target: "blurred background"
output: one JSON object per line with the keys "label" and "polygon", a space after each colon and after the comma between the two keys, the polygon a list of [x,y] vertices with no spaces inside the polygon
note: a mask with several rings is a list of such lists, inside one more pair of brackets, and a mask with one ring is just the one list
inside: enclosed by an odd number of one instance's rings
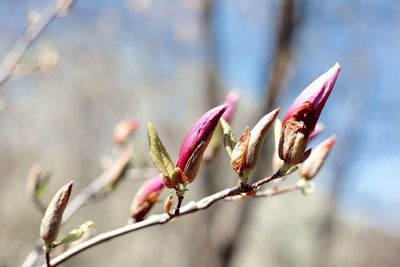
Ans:
{"label": "blurred background", "polygon": [[[400,182],[396,173],[400,162],[399,121],[400,85],[400,2],[395,0],[329,0],[323,1],[301,0],[192,0],[188,1],[120,0],[78,0],[55,16],[37,39],[33,41],[13,70],[4,78],[4,67],[0,69],[0,266],[19,266],[34,246],[39,234],[40,216],[25,191],[26,177],[31,167],[38,163],[53,174],[44,199],[46,204],[56,190],[71,179],[75,180],[74,195],[102,173],[101,157],[115,155],[112,139],[113,126],[121,120],[130,117],[140,122],[132,142],[136,151],[131,165],[138,168],[151,166],[147,153],[146,122],[153,122],[170,154],[175,159],[186,132],[200,115],[223,100],[228,91],[235,87],[240,94],[239,104],[232,126],[238,137],[247,125],[252,127],[262,115],[279,106],[285,111],[300,91],[338,61],[342,66],[341,74],[320,119],[325,125],[325,131],[312,146],[332,134],[336,134],[337,142],[326,164],[316,179],[316,191],[308,197],[296,192],[272,198],[219,203],[205,211],[182,217],[173,222],[130,234],[89,250],[66,262],[66,266],[400,266]],[[98,234],[126,224],[132,199],[143,179],[125,179],[106,199],[81,208],[62,228],[63,234],[89,219],[94,220]],[[7,58],[13,45],[23,34],[27,26],[37,24],[49,0],[1,0],[0,5],[0,59]],[[226,153],[219,153],[215,160],[203,167],[197,179],[191,186],[185,201],[197,199],[237,183]],[[271,174],[272,134],[270,134],[253,180]],[[150,171],[139,175],[144,179],[158,173]],[[163,205],[159,205],[151,212],[160,213]],[[298,178],[294,175],[286,183],[295,183]]]}

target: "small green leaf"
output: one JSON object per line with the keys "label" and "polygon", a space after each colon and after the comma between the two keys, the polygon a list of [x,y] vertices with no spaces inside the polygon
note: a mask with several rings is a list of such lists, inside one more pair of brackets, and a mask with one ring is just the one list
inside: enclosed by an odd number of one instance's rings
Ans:
{"label": "small green leaf", "polygon": [[219,122],[215,129],[209,144],[210,149],[214,150],[214,151],[218,149],[220,146],[222,142],[222,138],[223,134],[222,129],[221,122]]}
{"label": "small green leaf", "polygon": [[282,176],[286,176],[291,174],[298,170],[299,166],[297,165],[292,165],[285,162],[284,163],[284,164],[279,171]]}
{"label": "small green leaf", "polygon": [[165,176],[171,177],[174,172],[175,168],[173,163],[170,157],[158,135],[154,126],[152,123],[148,123],[147,127],[148,131],[149,147],[149,155],[155,167]]}
{"label": "small green leaf", "polygon": [[232,129],[228,122],[227,122],[222,118],[221,117],[220,121],[222,128],[224,140],[224,145],[230,157],[231,155],[233,150],[236,144],[236,139],[235,137]]}
{"label": "small green leaf", "polygon": [[62,240],[54,241],[52,245],[52,249],[53,248],[60,245],[67,245],[81,238],[84,234],[86,232],[91,228],[94,228],[94,224],[93,221],[87,221],[87,222],[79,226],[79,228],[74,229],[69,232]]}

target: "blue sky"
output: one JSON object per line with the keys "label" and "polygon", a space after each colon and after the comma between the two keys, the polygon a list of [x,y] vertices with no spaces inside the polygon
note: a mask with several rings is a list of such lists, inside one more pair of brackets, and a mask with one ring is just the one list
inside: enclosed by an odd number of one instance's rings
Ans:
{"label": "blue sky", "polygon": [[[395,211],[400,209],[400,197],[397,192],[400,185],[396,168],[400,166],[399,117],[400,91],[397,87],[400,82],[398,72],[400,68],[400,5],[399,1],[359,0],[327,0],[323,1],[307,1],[305,17],[295,38],[295,56],[284,85],[284,96],[280,99],[282,108],[286,109],[297,94],[313,80],[336,62],[341,64],[342,70],[334,91],[321,118],[327,127],[327,134],[334,133],[338,136],[338,151],[346,151],[346,156],[335,152],[329,161],[330,167],[339,159],[346,158],[345,169],[340,173],[346,177],[345,193],[341,202],[344,212],[361,214],[381,226],[400,226],[400,217]],[[156,78],[161,82],[170,78],[173,65],[181,58],[189,58],[194,61],[201,60],[201,46],[196,43],[182,47],[177,45],[169,22],[171,14],[178,14],[181,21],[190,20],[195,14],[180,13],[179,1],[168,1],[152,6],[156,11],[148,15],[137,13],[133,16],[127,7],[127,1],[86,0],[78,1],[70,16],[54,22],[41,38],[52,38],[58,42],[71,41],[68,45],[73,49],[75,38],[83,38],[95,45],[105,46],[105,52],[140,61],[142,67],[153,71]],[[238,1],[225,0],[218,1],[215,28],[218,34],[222,80],[226,88],[234,86],[241,88],[242,93],[257,101],[263,93],[265,71],[269,68],[272,58],[275,23],[279,8],[279,1],[261,0]],[[25,22],[25,11],[28,7],[41,8],[46,1],[9,1],[0,2],[0,25],[7,25],[0,28],[0,54],[4,54],[22,30]],[[97,39],[80,35],[80,30],[90,31],[97,16],[103,12],[111,17],[118,18],[121,32],[108,41],[106,36],[97,44]],[[126,64],[132,73],[117,73],[118,79],[126,81],[133,75],[141,75],[134,61],[126,60]],[[351,144],[340,138],[349,138],[349,132],[352,138]],[[331,169],[328,165],[325,172],[329,176]],[[168,10],[167,14],[162,13],[163,8]]]}

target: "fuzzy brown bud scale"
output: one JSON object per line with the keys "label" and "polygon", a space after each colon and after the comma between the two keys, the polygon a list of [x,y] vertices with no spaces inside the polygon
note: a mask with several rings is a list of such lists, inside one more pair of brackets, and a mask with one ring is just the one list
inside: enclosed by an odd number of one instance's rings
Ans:
{"label": "fuzzy brown bud scale", "polygon": [[52,242],[56,240],[62,220],[63,213],[66,207],[72,190],[73,182],[71,181],[66,185],[61,188],[54,196],[49,205],[42,220],[40,230],[40,236],[45,242],[47,248],[51,247]]}
{"label": "fuzzy brown bud scale", "polygon": [[295,110],[293,112],[291,117],[284,121],[283,120],[279,146],[279,157],[287,163],[294,165],[298,164],[304,161],[309,155],[310,151],[305,152],[308,142],[310,134],[312,133],[315,127],[317,120],[317,114],[312,104],[308,102],[305,102]]}

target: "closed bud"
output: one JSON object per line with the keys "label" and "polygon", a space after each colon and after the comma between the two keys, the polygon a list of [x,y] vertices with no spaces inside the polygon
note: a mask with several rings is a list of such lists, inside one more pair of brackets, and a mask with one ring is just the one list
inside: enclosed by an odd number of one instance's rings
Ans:
{"label": "closed bud", "polygon": [[164,212],[168,214],[171,214],[171,212],[170,212],[172,208],[173,204],[173,195],[174,194],[170,193],[164,203]]}
{"label": "closed bud", "polygon": [[[306,148],[308,144],[309,133],[310,134],[312,130],[309,129],[310,125],[306,121],[294,119],[292,119],[283,123],[282,126],[279,147],[279,157],[287,163],[293,165],[299,164],[304,161],[308,157],[305,153]],[[307,109],[311,108],[307,103],[299,108],[299,114],[307,114]]]}
{"label": "closed bud", "polygon": [[329,153],[335,142],[335,138],[336,137],[332,136],[327,139],[314,148],[310,156],[303,164],[300,170],[300,176],[306,180],[310,180],[317,174],[324,163]]}
{"label": "closed bud", "polygon": [[49,46],[41,49],[40,54],[38,60],[38,67],[39,65],[41,71],[44,72],[49,72],[55,69],[59,62],[59,54],[57,50],[54,48]]}
{"label": "closed bud", "polygon": [[119,183],[124,176],[130,165],[130,163],[132,156],[132,150],[130,149],[125,151],[124,151],[115,161],[109,168],[106,173],[108,181],[109,188],[112,189]]}
{"label": "closed bud", "polygon": [[218,124],[219,120],[224,112],[228,108],[229,104],[225,104],[214,108],[209,111],[199,118],[192,127],[186,136],[183,142],[179,153],[178,158],[176,165],[184,174],[189,180],[190,183],[195,179],[201,164],[203,157],[205,151],[210,141],[214,131]]}
{"label": "closed bud", "polygon": [[228,107],[224,113],[223,112],[222,118],[230,124],[231,124],[234,114],[236,111],[239,98],[239,94],[236,90],[232,90],[227,95],[224,103],[228,104]]}
{"label": "closed bud", "polygon": [[279,155],[282,160],[289,164],[294,165],[301,163],[309,156],[310,151],[305,151],[310,137],[328,98],[333,88],[340,71],[340,66],[336,63],[332,68],[318,78],[305,89],[295,100],[284,117],[282,124],[279,147]]}
{"label": "closed bud", "polygon": [[37,193],[43,180],[43,174],[41,166],[37,165],[34,165],[30,170],[28,175],[26,187],[26,190],[29,196],[34,199],[37,197]]}
{"label": "closed bud", "polygon": [[141,221],[156,203],[161,192],[164,186],[161,180],[159,175],[157,175],[145,182],[140,188],[137,192],[132,202],[130,213],[131,217],[137,221]]}
{"label": "closed bud", "polygon": [[310,134],[309,139],[309,141],[319,136],[324,130],[324,126],[323,124],[318,122],[315,127],[314,131]]}
{"label": "closed bud", "polygon": [[281,109],[277,108],[263,117],[254,127],[251,131],[247,154],[246,159],[246,170],[250,171],[254,168],[257,162],[265,137],[273,122],[277,116],[280,110]]}
{"label": "closed bud", "polygon": [[132,119],[127,119],[120,121],[114,128],[113,137],[113,141],[116,145],[121,146],[122,146],[128,142],[130,136],[135,132],[138,127],[138,123],[136,120]]}
{"label": "closed bud", "polygon": [[[212,136],[210,143],[205,152],[203,158],[203,162],[207,163],[213,158],[214,158],[217,153],[221,147],[221,143],[223,140],[223,133],[221,125],[219,123],[216,128]],[[230,124],[232,122],[234,115],[235,111],[236,111],[239,98],[239,94],[237,91],[233,90],[228,93],[224,102],[226,104],[228,104],[228,106],[224,113],[222,114],[221,118],[223,119]]]}
{"label": "closed bud", "polygon": [[52,242],[56,240],[62,220],[63,214],[68,202],[72,189],[73,185],[73,181],[71,181],[61,188],[54,196],[50,202],[41,223],[40,232],[40,236],[45,242],[47,249],[51,249]]}
{"label": "closed bud", "polygon": [[239,141],[232,152],[231,163],[234,170],[238,173],[240,177],[244,176],[243,182],[247,182],[247,177],[246,177],[255,166],[257,162],[265,137],[273,122],[277,116],[279,112],[279,107],[263,117],[254,127],[250,132],[247,127],[245,133],[241,137]]}

